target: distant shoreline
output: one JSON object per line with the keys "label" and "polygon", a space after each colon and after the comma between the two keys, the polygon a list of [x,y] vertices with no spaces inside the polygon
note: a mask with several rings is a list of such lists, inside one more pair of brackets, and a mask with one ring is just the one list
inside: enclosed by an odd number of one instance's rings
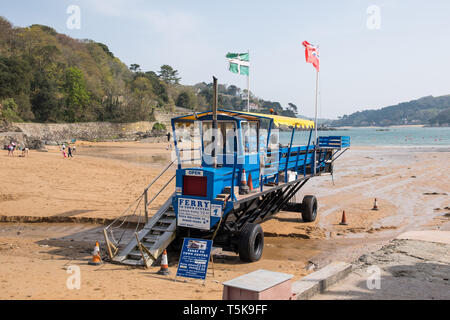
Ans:
{"label": "distant shoreline", "polygon": [[351,129],[358,128],[365,129],[369,129],[384,128],[382,129],[391,128],[409,128],[409,127],[413,128],[417,128],[428,127],[427,125],[422,124],[418,125],[401,125],[383,126],[349,126],[335,127],[331,127],[337,130]]}

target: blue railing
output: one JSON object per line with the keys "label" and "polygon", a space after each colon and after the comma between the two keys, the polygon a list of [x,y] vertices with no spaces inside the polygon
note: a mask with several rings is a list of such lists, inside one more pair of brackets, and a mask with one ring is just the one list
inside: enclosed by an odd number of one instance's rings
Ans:
{"label": "blue railing", "polygon": [[319,147],[324,148],[345,148],[350,147],[350,137],[348,136],[319,136],[318,141]]}

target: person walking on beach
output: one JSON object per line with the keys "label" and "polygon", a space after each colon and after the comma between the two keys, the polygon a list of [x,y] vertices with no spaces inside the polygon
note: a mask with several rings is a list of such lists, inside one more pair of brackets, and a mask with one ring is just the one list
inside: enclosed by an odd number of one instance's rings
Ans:
{"label": "person walking on beach", "polygon": [[12,156],[14,156],[14,152],[16,148],[16,143],[15,142],[11,142],[11,152]]}
{"label": "person walking on beach", "polygon": [[168,143],[169,143],[167,147],[166,145],[166,150],[170,150],[168,149],[172,150],[172,144],[170,143],[171,137],[171,135],[170,130],[167,134]]}
{"label": "person walking on beach", "polygon": [[72,150],[71,146],[68,146],[68,158],[73,158],[72,151]]}
{"label": "person walking on beach", "polygon": [[62,144],[61,149],[63,156],[65,159],[67,157],[65,149],[66,149],[66,148],[65,144]]}
{"label": "person walking on beach", "polygon": [[8,148],[8,156],[14,156],[14,148],[12,144],[9,144],[7,148]]}

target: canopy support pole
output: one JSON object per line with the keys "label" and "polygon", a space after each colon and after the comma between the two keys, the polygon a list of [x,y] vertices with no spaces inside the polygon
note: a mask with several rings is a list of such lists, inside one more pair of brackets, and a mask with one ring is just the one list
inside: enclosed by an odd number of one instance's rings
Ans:
{"label": "canopy support pole", "polygon": [[213,167],[216,168],[217,166],[217,160],[216,156],[217,150],[217,144],[218,132],[217,127],[218,129],[217,122],[217,114],[218,94],[218,82],[216,77],[213,77],[213,86],[214,90],[213,95],[213,119],[212,123],[213,135],[212,139],[213,141],[213,148],[212,153]]}
{"label": "canopy support pole", "polygon": [[288,151],[286,162],[285,175],[285,182],[288,182],[288,168],[291,152],[294,137],[297,126],[298,125],[295,125],[292,131],[289,148]]}

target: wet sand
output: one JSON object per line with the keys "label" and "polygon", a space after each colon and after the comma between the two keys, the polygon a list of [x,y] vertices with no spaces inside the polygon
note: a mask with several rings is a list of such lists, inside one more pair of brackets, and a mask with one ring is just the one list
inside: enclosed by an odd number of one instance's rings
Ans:
{"label": "wet sand", "polygon": [[[282,212],[262,225],[266,238],[263,260],[252,264],[242,264],[236,255],[227,253],[215,255],[214,276],[211,269],[205,284],[192,280],[173,282],[177,260],[176,254],[168,257],[172,276],[167,278],[155,274],[157,266],[147,270],[107,264],[101,267],[87,266],[95,240],[102,240],[102,226],[81,224],[75,222],[114,219],[141,194],[146,185],[158,174],[171,157],[164,144],[154,144],[113,142],[78,144],[74,159],[64,159],[57,148],[50,148],[49,153],[31,152],[28,158],[8,158],[6,152],[0,153],[0,173],[3,178],[0,184],[0,221],[17,221],[0,224],[0,299],[7,299],[194,299],[221,299],[222,282],[260,268],[294,274],[295,280],[333,260],[352,261],[365,252],[376,249],[405,230],[444,229],[449,227],[450,200],[449,157],[450,148],[431,149],[413,148],[360,147],[349,150],[335,163],[334,186],[330,176],[317,177],[308,182],[302,192],[317,195],[319,203],[319,217],[315,223],[302,223],[299,213]],[[66,289],[67,265],[80,265],[82,274],[81,290]],[[60,221],[62,216],[76,223],[49,224],[45,223],[27,224],[22,221],[38,221],[44,217],[51,221]],[[151,206],[155,211],[173,190],[173,185]],[[339,226],[343,209],[346,213],[348,226]],[[371,210],[375,196],[378,201],[379,211]],[[161,181],[154,187],[159,188],[165,183]],[[173,171],[166,174],[168,179]]]}

